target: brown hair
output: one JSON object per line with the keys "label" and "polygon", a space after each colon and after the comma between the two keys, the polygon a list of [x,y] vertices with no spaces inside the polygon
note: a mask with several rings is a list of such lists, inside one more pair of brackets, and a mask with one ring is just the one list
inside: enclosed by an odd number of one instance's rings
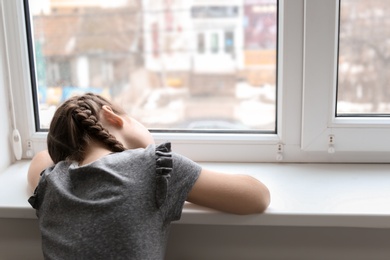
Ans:
{"label": "brown hair", "polygon": [[56,111],[51,122],[47,138],[48,151],[54,163],[65,160],[74,160],[80,162],[84,159],[86,149],[92,139],[100,142],[113,152],[120,152],[125,150],[124,146],[112,135],[103,127],[99,120],[101,108],[105,105],[109,105],[116,114],[126,114],[122,110],[111,103],[106,99],[98,95],[91,93],[87,93],[83,95],[71,97],[60,106]]}

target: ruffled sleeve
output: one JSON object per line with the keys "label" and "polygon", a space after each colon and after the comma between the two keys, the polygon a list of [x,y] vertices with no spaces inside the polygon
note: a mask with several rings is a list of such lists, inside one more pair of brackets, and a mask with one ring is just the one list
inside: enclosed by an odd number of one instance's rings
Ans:
{"label": "ruffled sleeve", "polygon": [[168,187],[169,183],[169,179],[171,175],[173,163],[172,162],[171,143],[164,143],[157,146],[156,149],[156,194],[155,192],[157,208],[160,208],[164,203],[167,197]]}

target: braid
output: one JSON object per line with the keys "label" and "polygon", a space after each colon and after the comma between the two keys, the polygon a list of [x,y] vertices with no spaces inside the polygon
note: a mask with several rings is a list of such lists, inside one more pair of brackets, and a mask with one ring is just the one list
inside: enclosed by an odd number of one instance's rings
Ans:
{"label": "braid", "polygon": [[90,141],[93,139],[102,143],[113,152],[120,152],[125,150],[125,147],[112,135],[103,126],[99,121],[99,117],[101,109],[104,105],[110,106],[116,113],[123,114],[126,113],[102,97],[91,93],[88,93],[81,96],[76,96],[72,97],[63,103],[57,110],[53,117],[49,130],[47,141],[49,153],[54,163],[64,160],[74,160],[79,162],[84,159],[86,150]]}
{"label": "braid", "polygon": [[83,100],[79,100],[78,103],[79,107],[74,110],[74,117],[76,121],[80,123],[82,127],[89,135],[94,137],[105,144],[108,148],[114,152],[120,152],[125,150],[124,146],[112,135],[103,127],[96,117],[92,114],[91,110],[87,108],[87,104]]}

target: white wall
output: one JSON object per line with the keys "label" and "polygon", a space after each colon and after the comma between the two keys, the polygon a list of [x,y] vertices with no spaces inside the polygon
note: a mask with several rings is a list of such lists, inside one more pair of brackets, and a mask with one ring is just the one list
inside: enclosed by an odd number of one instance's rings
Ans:
{"label": "white wall", "polygon": [[172,225],[166,258],[168,260],[257,260],[261,259],[286,260],[363,260],[370,259],[381,260],[389,259],[390,253],[390,229],[346,228],[320,227],[322,228],[304,227],[235,226],[191,225],[179,225]]}
{"label": "white wall", "polygon": [[10,128],[11,128],[9,112],[9,107],[7,86],[5,81],[6,79],[6,66],[5,53],[3,53],[4,47],[3,49],[4,43],[4,34],[1,13],[1,6],[0,8],[0,20],[1,24],[0,29],[0,123],[1,121],[0,128],[0,172],[8,166],[10,165],[11,161],[11,145],[9,139],[11,133]]}
{"label": "white wall", "polygon": [[41,243],[39,229],[37,220],[33,219],[12,219],[0,218],[0,260],[20,260],[24,259],[35,260],[39,260],[43,259],[41,248]]}
{"label": "white wall", "polygon": [[7,92],[5,90],[5,86],[2,79],[4,78],[1,72],[2,72],[1,67],[0,70],[0,120],[1,124],[0,131],[0,171],[4,170],[8,166],[10,165],[11,161],[11,145],[9,139],[11,133],[10,129],[11,127],[9,122],[10,118],[9,119],[8,101],[6,97]]}
{"label": "white wall", "polygon": [[[237,226],[191,225],[175,224],[172,227],[165,260],[257,260],[261,259],[286,260],[364,260],[369,259],[382,260],[389,259],[390,253],[390,229],[341,228],[281,227]],[[40,247],[40,237],[37,220],[29,219],[0,219],[0,260],[17,260],[24,259],[39,260],[43,259]]]}

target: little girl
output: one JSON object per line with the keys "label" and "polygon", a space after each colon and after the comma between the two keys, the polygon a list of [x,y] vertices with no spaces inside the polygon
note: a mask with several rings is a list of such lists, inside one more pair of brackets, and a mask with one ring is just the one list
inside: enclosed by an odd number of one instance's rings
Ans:
{"label": "little girl", "polygon": [[29,186],[36,191],[29,201],[36,210],[42,237],[42,248],[45,259],[163,259],[171,221],[180,219],[183,206],[185,201],[236,214],[262,213],[269,204],[270,198],[268,189],[259,181],[246,175],[223,174],[204,169],[194,162],[171,151],[170,143],[155,145],[152,137],[148,130],[109,101],[100,96],[89,93],[84,95],[72,97],[59,107],[53,117],[47,137],[48,151],[39,152],[32,160],[28,175]]}

